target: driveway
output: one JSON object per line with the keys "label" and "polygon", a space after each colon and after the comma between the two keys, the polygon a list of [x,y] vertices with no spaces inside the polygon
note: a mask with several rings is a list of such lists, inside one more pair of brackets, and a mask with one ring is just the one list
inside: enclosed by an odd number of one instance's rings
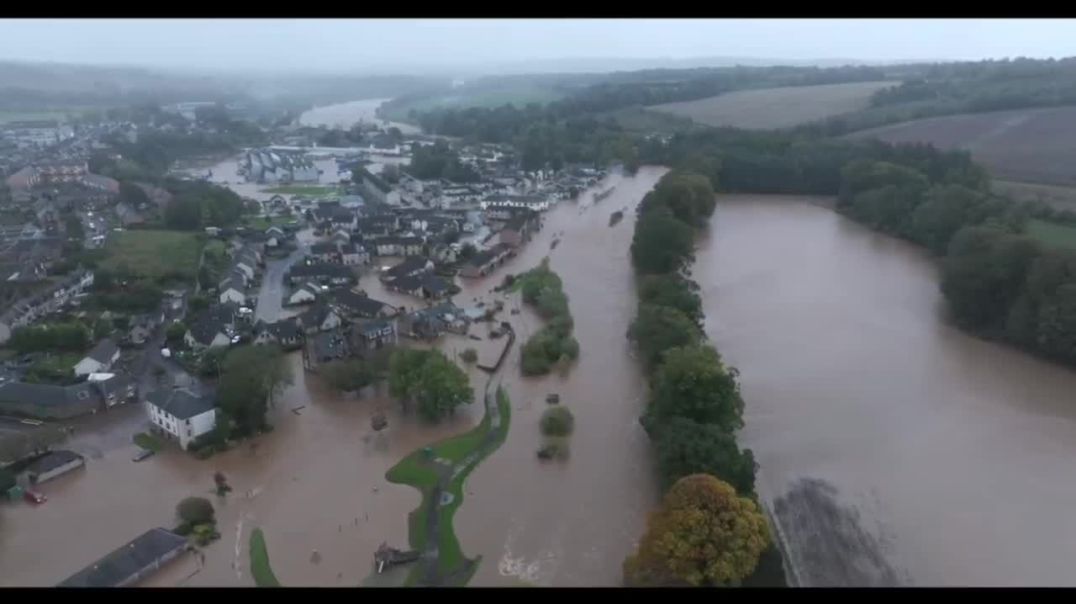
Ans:
{"label": "driveway", "polygon": [[258,295],[254,318],[270,323],[280,320],[283,311],[282,302],[286,289],[284,282],[284,276],[288,269],[307,254],[309,247],[309,240],[303,237],[303,232],[299,233],[297,249],[285,258],[266,261],[266,267]]}

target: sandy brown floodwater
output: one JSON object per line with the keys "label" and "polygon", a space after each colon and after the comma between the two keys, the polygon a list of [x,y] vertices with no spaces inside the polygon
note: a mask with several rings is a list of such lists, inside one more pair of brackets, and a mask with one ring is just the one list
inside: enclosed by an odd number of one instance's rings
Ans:
{"label": "sandy brown floodwater", "polygon": [[974,338],[946,324],[935,264],[919,250],[903,242],[868,231],[825,208],[791,199],[735,196],[720,199],[709,237],[701,241],[694,273],[703,290],[708,332],[729,362],[741,370],[747,424],[740,440],[756,452],[761,494],[776,511],[801,583],[809,585],[1076,585],[1076,525],[1067,518],[1076,499],[1073,462],[1076,457],[1076,373],[1012,349]]}

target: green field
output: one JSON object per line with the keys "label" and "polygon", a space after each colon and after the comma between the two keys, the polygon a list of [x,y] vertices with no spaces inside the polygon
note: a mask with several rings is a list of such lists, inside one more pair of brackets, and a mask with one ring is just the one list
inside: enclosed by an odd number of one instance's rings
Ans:
{"label": "green field", "polygon": [[320,185],[283,185],[263,190],[264,193],[287,195],[297,195],[317,197],[322,196],[339,195],[340,191],[339,187]]}
{"label": "green field", "polygon": [[112,234],[106,247],[106,256],[101,265],[114,271],[122,267],[137,276],[153,279],[170,278],[190,280],[196,277],[203,240],[200,234],[190,232],[153,230],[129,230]]}
{"label": "green field", "polygon": [[269,559],[264,535],[261,529],[254,529],[251,534],[250,541],[250,571],[257,587],[280,587],[281,585],[272,570]]}
{"label": "green field", "polygon": [[1049,246],[1071,249],[1076,249],[1076,227],[1069,226],[1038,220],[1030,220],[1027,226],[1027,232],[1030,236],[1043,243]]}
{"label": "green field", "polygon": [[265,230],[272,226],[282,226],[290,224],[298,225],[298,219],[293,216],[249,216],[244,220],[244,225],[248,228],[259,230]]}
{"label": "green field", "polygon": [[[440,517],[441,534],[438,549],[438,575],[453,580],[453,586],[461,586],[465,584],[476,566],[467,572],[469,561],[463,554],[453,528],[452,517],[463,501],[463,484],[470,472],[506,438],[510,422],[511,408],[509,398],[499,387],[495,397],[502,423],[495,437],[492,449],[480,451],[481,446],[491,431],[491,419],[488,413],[484,415],[482,422],[469,432],[444,440],[430,447],[433,451],[432,458],[444,458],[455,467],[473,453],[480,453],[480,457],[472,463],[447,485],[447,491],[453,495],[452,503],[436,507]],[[425,550],[427,538],[425,533],[430,492],[437,482],[437,475],[423,450],[419,448],[385,473],[389,482],[413,486],[422,493],[423,500],[419,507],[409,515],[409,541],[412,549]],[[421,571],[421,565],[415,565],[408,578],[407,585],[416,585]]]}

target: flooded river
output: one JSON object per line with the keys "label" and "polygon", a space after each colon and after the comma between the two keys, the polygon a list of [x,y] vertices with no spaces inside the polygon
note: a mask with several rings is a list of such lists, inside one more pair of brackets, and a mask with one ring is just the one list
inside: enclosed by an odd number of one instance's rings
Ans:
{"label": "flooded river", "polygon": [[722,197],[709,236],[701,241],[693,276],[702,285],[708,332],[729,362],[740,369],[747,416],[741,442],[753,449],[760,465],[760,494],[776,512],[800,582],[806,585],[1074,585],[1071,561],[1076,557],[1076,525],[1066,519],[1076,495],[1072,466],[1076,455],[1076,373],[1008,348],[972,337],[946,324],[935,264],[914,246],[871,232],[820,206],[782,198]]}
{"label": "flooded river", "polygon": [[376,123],[399,128],[404,135],[421,133],[421,129],[414,126],[407,124],[382,120],[375,115],[377,108],[388,99],[367,99],[317,107],[303,113],[299,119],[300,124],[308,126],[327,126],[332,128],[349,129],[358,122]]}

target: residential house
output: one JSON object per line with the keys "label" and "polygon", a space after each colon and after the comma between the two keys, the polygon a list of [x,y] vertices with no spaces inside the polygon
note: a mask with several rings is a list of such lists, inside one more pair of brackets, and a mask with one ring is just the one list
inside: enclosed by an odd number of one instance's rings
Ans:
{"label": "residential house", "polygon": [[72,300],[93,284],[94,280],[93,273],[88,271],[74,273],[48,288],[13,303],[0,316],[0,344],[6,343],[14,329],[27,325],[47,314],[53,312]]}
{"label": "residential house", "polygon": [[357,220],[354,229],[365,237],[382,237],[387,236],[395,232],[399,227],[398,217],[392,214],[375,215],[365,216]]}
{"label": "residential house", "polygon": [[389,318],[395,314],[395,310],[392,306],[359,293],[349,290],[339,290],[334,293],[330,302],[340,315],[349,319]]}
{"label": "residential house", "polygon": [[424,256],[408,256],[400,263],[382,272],[380,276],[382,281],[391,281],[403,277],[410,277],[417,276],[424,273],[432,272],[434,268],[433,262]]}
{"label": "residential house", "polygon": [[514,214],[503,227],[499,234],[499,242],[514,247],[518,247],[530,240],[533,233],[537,230],[540,218],[538,214],[529,210],[524,210]]}
{"label": "residential house", "polygon": [[138,383],[131,375],[103,374],[91,374],[90,381],[97,389],[100,396],[104,403],[106,408],[110,408],[120,404],[124,404],[136,398],[138,393]]}
{"label": "residential house", "polygon": [[0,413],[7,415],[16,415],[48,420],[66,419],[97,412],[102,406],[102,401],[96,388],[92,383],[86,382],[68,386],[62,386],[50,384],[34,384],[19,382],[8,382],[0,386]]}
{"label": "residential house", "polygon": [[106,337],[96,344],[87,355],[74,366],[74,372],[76,376],[82,376],[100,372],[108,371],[112,366],[120,357],[120,350],[112,339]]}
{"label": "residential house", "polygon": [[360,169],[355,171],[359,180],[358,184],[364,197],[376,202],[393,206],[400,206],[400,192],[388,184],[383,180],[364,169]]}
{"label": "residential house", "polygon": [[424,299],[438,299],[448,296],[452,291],[452,284],[443,278],[429,273],[422,273],[418,275],[400,277],[389,282],[386,286],[390,289]]}
{"label": "residential house", "polygon": [[385,236],[371,241],[378,256],[416,256],[422,254],[422,250],[424,241],[421,237],[413,236]]}
{"label": "residential house", "polygon": [[551,206],[552,202],[549,198],[543,196],[525,195],[497,195],[481,200],[478,204],[483,211],[492,208],[502,209],[507,208],[524,208],[536,211],[542,211],[546,210]]}
{"label": "residential house", "polygon": [[346,358],[350,355],[350,347],[344,334],[337,330],[318,333],[309,340],[306,358],[306,365],[308,369],[314,366]]}
{"label": "residential house", "polygon": [[340,244],[340,260],[345,266],[362,265],[369,263],[369,254],[361,244],[353,243],[349,243]]}
{"label": "residential house", "polygon": [[219,290],[219,301],[222,303],[232,303],[241,304],[246,301],[245,288],[245,284],[241,281],[235,278],[230,277],[221,284]]}
{"label": "residential house", "polygon": [[25,468],[29,483],[34,486],[85,466],[85,460],[83,456],[68,450],[54,450],[37,459]]}
{"label": "residential house", "polygon": [[463,277],[475,278],[487,275],[497,267],[504,263],[512,254],[512,248],[509,244],[499,243],[491,248],[477,253],[469,259],[460,270],[459,274]]}
{"label": "residential house", "polygon": [[445,302],[432,307],[416,310],[401,317],[399,323],[399,331],[406,336],[419,339],[432,339],[438,337],[446,331],[462,334],[466,334],[469,323],[465,313],[459,308],[450,302]]}
{"label": "residential house", "polygon": [[292,349],[302,344],[303,332],[298,322],[293,318],[288,318],[270,324],[260,320],[254,325],[253,334],[253,343],[257,345],[277,344],[286,349]]}
{"label": "residential house", "polygon": [[288,273],[288,280],[291,285],[308,281],[314,281],[322,284],[339,285],[353,284],[356,280],[354,273],[347,267],[338,264],[324,263],[315,263],[292,266]]}
{"label": "residential house", "polygon": [[329,242],[311,244],[309,257],[315,262],[332,263],[339,263],[339,251],[338,244]]}
{"label": "residential house", "polygon": [[304,333],[309,334],[330,331],[335,329],[340,326],[342,322],[340,317],[326,302],[319,302],[305,312],[298,316],[300,324]]}
{"label": "residential house", "polygon": [[93,588],[130,586],[160,569],[163,565],[189,550],[188,538],[161,528],[155,528],[146,532],[83,569],[59,583],[57,587],[88,587]]}
{"label": "residential house", "polygon": [[184,337],[184,341],[188,346],[197,351],[215,347],[226,346],[231,343],[235,322],[234,308],[223,304],[206,309],[193,321]]}
{"label": "residential house", "polygon": [[151,338],[155,331],[164,322],[164,315],[163,311],[159,310],[152,313],[147,313],[135,316],[131,318],[127,339],[134,345],[142,345]]}
{"label": "residential house", "polygon": [[361,352],[376,350],[389,346],[395,346],[397,341],[396,321],[381,319],[360,322],[352,331],[356,349]]}
{"label": "residential house", "polygon": [[301,286],[289,295],[286,300],[286,305],[300,305],[314,302],[322,294],[321,286],[308,282]]}
{"label": "residential house", "polygon": [[185,451],[193,440],[213,430],[216,424],[216,398],[211,395],[199,395],[187,389],[181,388],[156,390],[145,396],[145,407],[154,431],[177,440]]}

